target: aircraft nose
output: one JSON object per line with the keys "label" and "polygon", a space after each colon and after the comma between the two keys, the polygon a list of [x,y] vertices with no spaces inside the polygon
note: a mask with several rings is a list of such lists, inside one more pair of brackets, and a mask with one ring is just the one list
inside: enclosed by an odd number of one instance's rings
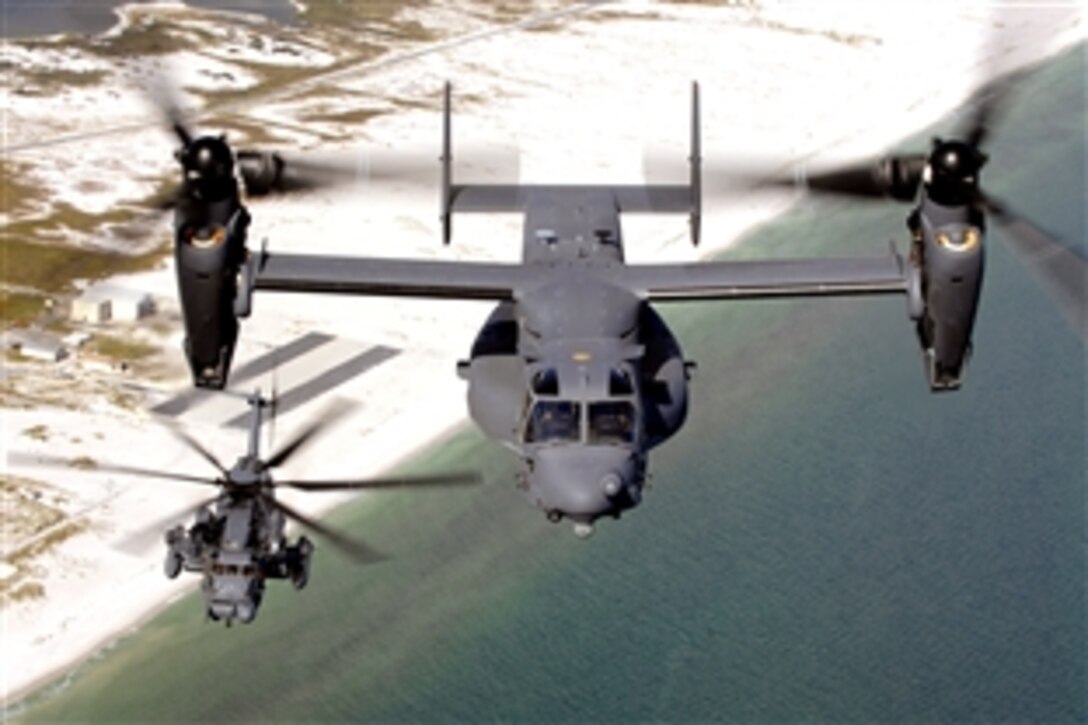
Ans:
{"label": "aircraft nose", "polygon": [[638,501],[631,493],[639,490],[634,480],[634,469],[628,450],[619,448],[597,449],[577,446],[542,449],[534,459],[531,490],[537,501],[545,510],[559,514],[578,522],[590,523],[597,518],[636,505]]}
{"label": "aircraft nose", "polygon": [[255,602],[247,598],[235,600],[217,599],[212,601],[209,606],[213,619],[227,621],[237,620],[243,623],[250,623],[256,616],[256,607]]}
{"label": "aircraft nose", "polygon": [[209,604],[209,609],[213,619],[218,620],[232,620],[235,616],[235,603],[230,601],[220,600],[214,600]]}

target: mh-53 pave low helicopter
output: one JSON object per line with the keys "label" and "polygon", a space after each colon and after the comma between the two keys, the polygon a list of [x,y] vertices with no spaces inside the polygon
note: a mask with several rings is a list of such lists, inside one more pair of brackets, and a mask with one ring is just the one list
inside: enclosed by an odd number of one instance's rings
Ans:
{"label": "mh-53 pave low helicopter", "polygon": [[911,251],[906,257],[842,258],[629,265],[625,261],[620,219],[623,213],[687,213],[693,243],[699,243],[702,188],[698,84],[693,84],[689,181],[685,184],[601,185],[458,184],[452,179],[450,88],[445,87],[441,165],[441,215],[444,243],[450,242],[453,212],[515,212],[524,215],[521,264],[472,263],[246,252],[241,210],[222,215],[211,236],[189,237],[191,209],[175,219],[179,287],[186,314],[187,350],[197,386],[217,387],[225,382],[240,316],[249,314],[253,290],[489,300],[498,302],[457,371],[468,383],[468,413],[486,434],[513,449],[524,461],[518,484],[551,521],[570,519],[580,537],[590,534],[595,520],[638,506],[646,479],[648,452],[680,430],[687,414],[689,362],[653,304],[677,301],[904,294],[915,326],[931,390],[954,390],[961,384],[982,282],[984,212],[1007,224],[1013,239],[1041,251],[1039,258],[1072,257],[1081,273],[1081,287],[1042,264],[1036,266],[1042,277],[1062,276],[1051,284],[1083,308],[1083,261],[978,188],[978,173],[985,159],[979,147],[987,132],[993,104],[983,104],[963,140],[938,141],[929,154],[884,160],[872,167],[834,171],[809,178],[811,188],[884,196],[913,201]]}
{"label": "mh-53 pave low helicopter", "polygon": [[[174,425],[167,430],[218,470],[218,477],[210,478],[96,461],[95,472],[127,474],[217,487],[217,494],[195,506],[195,520],[190,526],[176,525],[165,532],[166,554],[163,568],[168,578],[175,578],[183,571],[199,573],[207,618],[212,621],[252,623],[257,614],[268,579],[287,579],[299,590],[308,584],[314,545],[304,534],[292,545],[285,532],[287,520],[294,520],[322,537],[360,565],[381,562],[385,557],[360,541],[310,518],[275,497],[277,487],[310,491],[378,490],[459,486],[479,483],[479,476],[471,473],[455,473],[433,476],[396,477],[355,480],[272,480],[271,470],[280,467],[348,409],[346,403],[331,407],[267,458],[260,458],[259,447],[264,410],[274,410],[275,403],[256,392],[246,398],[251,410],[247,451],[228,469],[207,449]],[[66,465],[70,462],[35,455],[29,462]],[[128,538],[129,542],[143,538],[144,529]],[[165,523],[161,519],[150,526],[157,530]],[[167,519],[174,522],[182,515],[177,513]]]}

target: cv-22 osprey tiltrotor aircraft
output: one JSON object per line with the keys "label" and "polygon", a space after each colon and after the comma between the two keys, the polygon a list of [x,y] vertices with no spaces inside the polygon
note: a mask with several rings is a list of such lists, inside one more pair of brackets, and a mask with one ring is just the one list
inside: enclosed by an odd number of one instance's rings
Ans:
{"label": "cv-22 osprey tiltrotor aircraft", "polygon": [[[218,387],[225,383],[237,332],[236,318],[249,314],[253,290],[489,300],[497,303],[457,371],[467,381],[469,414],[485,433],[516,451],[524,463],[519,479],[531,501],[553,521],[570,519],[581,536],[590,533],[595,520],[638,506],[646,477],[648,452],[681,429],[687,412],[689,363],[653,304],[673,301],[880,295],[904,295],[915,325],[931,389],[952,390],[961,384],[982,281],[984,212],[999,207],[977,190],[985,121],[981,116],[962,142],[938,142],[930,155],[888,160],[876,167],[812,177],[813,187],[833,189],[860,176],[880,194],[916,201],[910,220],[913,237],[910,254],[875,257],[631,265],[625,262],[620,219],[626,213],[686,213],[694,244],[700,236],[702,162],[700,149],[698,85],[693,85],[690,178],[686,184],[606,185],[457,184],[452,177],[449,85],[445,90],[441,168],[441,214],[444,242],[450,242],[453,212],[524,214],[521,264],[476,263],[247,252],[245,245],[245,211],[238,201],[217,216],[218,222],[192,235],[193,219],[204,222],[199,201],[179,208],[175,221],[177,270],[187,335],[186,349],[197,386]],[[1002,205],[999,220],[1018,220]]]}

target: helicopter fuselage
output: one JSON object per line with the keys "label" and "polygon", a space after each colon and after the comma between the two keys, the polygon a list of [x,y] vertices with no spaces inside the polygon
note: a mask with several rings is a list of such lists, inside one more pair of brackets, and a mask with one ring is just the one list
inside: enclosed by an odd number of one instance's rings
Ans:
{"label": "helicopter fuselage", "polygon": [[262,599],[266,580],[270,578],[291,578],[298,589],[305,585],[312,546],[304,536],[295,547],[288,545],[284,532],[285,518],[279,510],[266,502],[269,493],[260,494],[243,488],[239,490],[224,490],[212,506],[200,509],[193,525],[187,529],[180,526],[167,532],[166,574],[172,578],[182,570],[198,572],[202,577],[201,588],[208,618],[217,621],[249,623],[255,618]]}

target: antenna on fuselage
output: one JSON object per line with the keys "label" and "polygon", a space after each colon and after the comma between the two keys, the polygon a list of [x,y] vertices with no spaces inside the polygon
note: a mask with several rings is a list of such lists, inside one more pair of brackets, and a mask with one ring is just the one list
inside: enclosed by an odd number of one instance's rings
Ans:
{"label": "antenna on fuselage", "polygon": [[690,227],[691,239],[694,246],[698,246],[700,240],[701,226],[701,131],[699,91],[698,81],[692,81],[691,146],[689,159],[690,169],[690,192],[691,196]]}

